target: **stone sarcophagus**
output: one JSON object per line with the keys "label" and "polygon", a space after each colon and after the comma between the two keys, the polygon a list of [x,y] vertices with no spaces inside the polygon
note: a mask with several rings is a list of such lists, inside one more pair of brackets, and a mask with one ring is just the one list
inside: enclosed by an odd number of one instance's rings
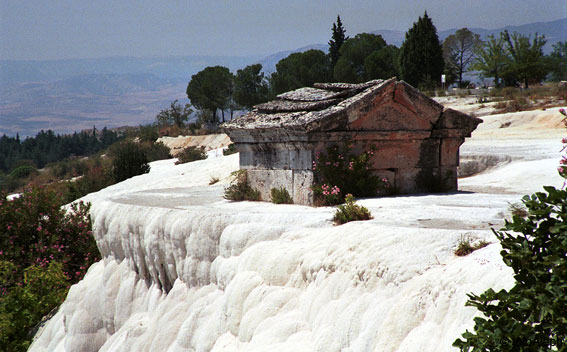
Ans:
{"label": "stone sarcophagus", "polygon": [[443,192],[457,191],[457,167],[459,163],[459,147],[482,120],[442,106],[406,83],[393,78],[388,80],[375,80],[360,84],[330,83],[315,84],[313,88],[303,88],[281,94],[273,101],[255,106],[251,112],[221,126],[224,132],[228,134],[240,153],[240,167],[247,170],[249,183],[261,192],[262,199],[269,200],[271,188],[285,187],[296,204],[313,204],[313,195],[310,187],[314,181],[312,166],[317,152],[325,152],[330,145],[352,142],[354,149],[361,151],[373,144],[377,148],[371,160],[372,167],[369,171],[387,179],[398,194]]}

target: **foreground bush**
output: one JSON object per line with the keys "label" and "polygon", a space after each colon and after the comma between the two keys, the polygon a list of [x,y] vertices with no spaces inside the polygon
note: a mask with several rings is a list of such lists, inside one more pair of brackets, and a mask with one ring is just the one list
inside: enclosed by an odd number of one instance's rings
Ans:
{"label": "foreground bush", "polygon": [[224,196],[225,199],[235,201],[242,201],[246,200],[251,201],[260,201],[260,192],[249,185],[247,181],[247,175],[246,170],[237,170],[231,174],[234,178],[231,184],[225,189]]}
{"label": "foreground bush", "polygon": [[347,194],[345,198],[345,204],[338,206],[335,214],[334,215],[333,220],[336,225],[340,225],[352,221],[369,220],[373,218],[370,212],[366,207],[356,204],[354,198],[352,194]]}
{"label": "foreground bush", "polygon": [[[467,331],[452,344],[464,351],[567,351],[567,190],[550,187],[544,187],[545,192],[539,192],[522,199],[526,211],[514,214],[511,222],[507,221],[502,231],[494,231],[502,246],[501,253],[504,263],[514,271],[515,285],[509,290],[496,291],[489,289],[480,295],[469,294],[467,305],[475,307],[484,315],[475,319],[474,333]],[[567,165],[567,159],[564,154],[559,170],[560,177],[567,178],[567,174],[561,165]],[[560,109],[561,114],[567,116],[566,110]],[[562,141],[567,147],[567,138]]]}
{"label": "foreground bush", "polygon": [[181,164],[190,162],[198,160],[202,160],[207,158],[207,153],[206,155],[205,147],[197,147],[191,146],[186,148],[181,152],[181,153],[177,155],[178,161],[174,164]]}
{"label": "foreground bush", "polygon": [[111,151],[113,157],[112,170],[112,174],[116,183],[121,182],[129,178],[146,173],[150,172],[150,167],[148,164],[148,158],[142,149],[139,144],[131,142],[123,142],[114,146]]}
{"label": "foreground bush", "polygon": [[452,344],[464,351],[545,351],[561,346],[560,351],[564,351],[567,346],[567,249],[567,191],[544,186],[546,193],[541,192],[522,198],[528,213],[527,217],[514,216],[512,222],[507,221],[503,230],[514,232],[495,231],[503,249],[501,253],[504,263],[513,269],[516,283],[512,289],[496,291],[489,289],[480,295],[470,294],[467,305],[476,307],[484,316],[475,318],[474,332],[466,332]]}
{"label": "foreground bush", "polygon": [[30,342],[31,337],[30,333],[43,317],[62,302],[70,285],[82,279],[90,265],[101,258],[91,231],[91,222],[89,216],[90,204],[79,203],[71,206],[68,213],[59,206],[63,201],[55,191],[44,188],[34,188],[26,191],[18,198],[8,201],[5,194],[0,195],[0,351],[25,351]]}

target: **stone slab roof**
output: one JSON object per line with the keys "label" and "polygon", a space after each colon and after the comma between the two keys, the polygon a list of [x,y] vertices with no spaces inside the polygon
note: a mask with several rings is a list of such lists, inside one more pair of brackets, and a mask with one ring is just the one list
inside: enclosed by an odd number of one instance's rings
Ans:
{"label": "stone slab roof", "polygon": [[313,87],[306,87],[278,95],[276,100],[257,105],[249,113],[222,125],[226,129],[277,129],[281,128],[292,129],[304,129],[312,122],[340,114],[351,104],[358,100],[369,91],[374,91],[391,83],[395,83],[395,79],[375,80],[359,84],[339,83],[316,83]]}
{"label": "stone slab roof", "polygon": [[453,135],[467,136],[482,121],[448,109],[444,111],[443,106],[406,83],[393,78],[386,80],[374,80],[360,84],[338,83],[317,83],[312,87],[302,88],[278,95],[276,100],[254,106],[252,111],[220,126],[228,134],[268,131],[279,133],[284,130],[289,134],[311,134],[315,132],[366,131],[434,131],[439,137]]}

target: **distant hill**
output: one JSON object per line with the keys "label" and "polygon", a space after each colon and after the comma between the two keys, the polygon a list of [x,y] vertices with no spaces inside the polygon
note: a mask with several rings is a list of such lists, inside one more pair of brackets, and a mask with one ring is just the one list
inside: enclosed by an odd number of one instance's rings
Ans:
{"label": "distant hill", "polygon": [[324,44],[315,44],[303,47],[293,50],[283,51],[273,54],[258,61],[263,66],[263,70],[266,74],[270,74],[276,71],[276,65],[281,59],[285,58],[291,54],[294,53],[302,52],[314,49],[316,50],[320,50],[324,52],[328,52],[328,45]]}
{"label": "distant hill", "polygon": [[[480,35],[483,40],[490,35],[499,35],[500,32],[507,30],[511,33],[516,32],[524,35],[528,35],[536,33],[546,35],[547,43],[543,50],[547,53],[551,52],[553,44],[557,43],[559,41],[567,41],[567,18],[548,22],[541,22],[533,23],[517,26],[508,26],[495,29],[469,28],[468,29],[475,33]],[[388,44],[393,44],[399,47],[403,42],[405,38],[405,32],[388,30],[378,30],[371,33],[383,35],[382,36]],[[447,30],[439,31],[438,35],[441,41],[450,35],[455,33],[459,28],[455,28]]]}
{"label": "distant hill", "polygon": [[0,86],[21,82],[53,81],[62,80],[85,75],[114,74],[152,74],[160,78],[186,83],[192,75],[208,66],[221,65],[233,70],[241,68],[254,61],[258,61],[261,57],[251,56],[242,57],[238,56],[187,56],[179,57],[170,57],[143,58],[137,57],[118,57],[91,59],[53,60],[40,61],[28,60],[0,60]]}

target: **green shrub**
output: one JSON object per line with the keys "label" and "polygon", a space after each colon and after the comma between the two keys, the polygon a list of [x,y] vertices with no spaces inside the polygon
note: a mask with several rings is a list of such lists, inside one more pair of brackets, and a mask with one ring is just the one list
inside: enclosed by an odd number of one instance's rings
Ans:
{"label": "green shrub", "polygon": [[345,204],[337,206],[337,210],[334,215],[333,220],[336,225],[340,225],[352,221],[368,220],[373,218],[370,212],[366,207],[356,204],[354,198],[352,194],[347,194],[345,198]]}
{"label": "green shrub", "polygon": [[567,191],[544,186],[545,192],[539,192],[523,198],[523,202],[527,210],[527,217],[514,215],[511,222],[507,221],[502,231],[494,231],[503,248],[501,252],[504,263],[514,270],[515,286],[509,290],[496,291],[489,289],[480,295],[469,294],[468,306],[476,307],[484,315],[475,319],[474,333],[467,331],[452,344],[462,351],[539,351],[565,351],[567,344],[567,258]]}
{"label": "green shrub", "polygon": [[45,188],[33,188],[25,191],[20,197],[7,201],[4,193],[0,193],[0,332],[0,351],[25,351],[31,338],[30,333],[43,317],[62,302],[70,285],[82,279],[90,265],[101,258],[91,231],[91,221],[89,215],[90,205],[82,203],[72,204],[67,212],[59,206],[64,202],[53,190]]}
{"label": "green shrub", "polygon": [[293,201],[290,195],[286,189],[282,187],[278,188],[272,188],[271,191],[271,198],[273,203],[278,204],[293,204]]}
{"label": "green shrub", "polygon": [[16,168],[10,172],[9,176],[15,179],[23,179],[28,177],[31,175],[37,174],[38,172],[36,168],[32,166],[26,166],[20,166]]}
{"label": "green shrub", "polygon": [[142,148],[149,162],[167,159],[171,159],[172,157],[170,153],[170,149],[165,145],[161,142],[155,142],[151,143],[145,142],[147,143],[141,143]]}
{"label": "green shrub", "polygon": [[225,156],[233,154],[238,153],[238,151],[235,146],[234,144],[230,144],[227,148],[223,150],[223,155]]}
{"label": "green shrub", "polygon": [[490,244],[489,242],[485,241],[481,241],[476,244],[473,244],[472,240],[468,237],[464,236],[462,236],[458,243],[457,248],[454,253],[457,256],[465,256],[477,250],[485,247]]}
{"label": "green shrub", "polygon": [[[44,316],[61,304],[64,300],[68,290],[69,283],[63,271],[61,263],[53,261],[44,267],[33,265],[24,270],[23,280],[16,285],[4,290],[0,295],[0,342],[0,346],[3,351],[26,351],[30,344],[33,332]],[[13,284],[14,280],[12,272],[19,271],[17,267],[9,261],[0,260],[0,281]]]}
{"label": "green shrub", "polygon": [[224,196],[225,199],[235,201],[241,201],[245,200],[252,201],[260,201],[260,192],[249,185],[247,181],[247,175],[246,170],[238,170],[230,174],[234,177],[234,178],[230,185],[225,189]]}
{"label": "green shrub", "polygon": [[103,163],[100,161],[91,165],[85,174],[81,177],[75,180],[65,182],[66,190],[65,198],[67,203],[69,203],[90,193],[95,192],[114,184],[114,180],[112,176],[111,167]]}
{"label": "green shrub", "polygon": [[312,166],[315,176],[315,183],[312,187],[316,205],[333,205],[340,204],[347,193],[358,197],[375,196],[381,191],[390,188],[388,180],[384,178],[381,179],[369,171],[370,167],[370,160],[376,150],[373,146],[359,154],[352,153],[352,144],[345,143],[341,149],[336,145],[328,147],[326,154],[317,152]]}
{"label": "green shrub", "polygon": [[123,142],[114,146],[111,151],[113,156],[112,173],[115,182],[121,182],[129,178],[146,173],[150,172],[150,167],[148,164],[148,159],[139,144],[131,142]]}
{"label": "green shrub", "polygon": [[177,155],[178,161],[175,162],[176,165],[190,162],[198,160],[202,160],[207,158],[207,153],[206,155],[205,147],[201,146],[202,147],[196,147],[192,146],[184,149],[181,153]]}
{"label": "green shrub", "polygon": [[159,137],[158,129],[157,125],[153,124],[149,124],[147,125],[140,125],[139,128],[138,132],[138,136],[142,142],[150,142],[152,143],[156,141]]}

